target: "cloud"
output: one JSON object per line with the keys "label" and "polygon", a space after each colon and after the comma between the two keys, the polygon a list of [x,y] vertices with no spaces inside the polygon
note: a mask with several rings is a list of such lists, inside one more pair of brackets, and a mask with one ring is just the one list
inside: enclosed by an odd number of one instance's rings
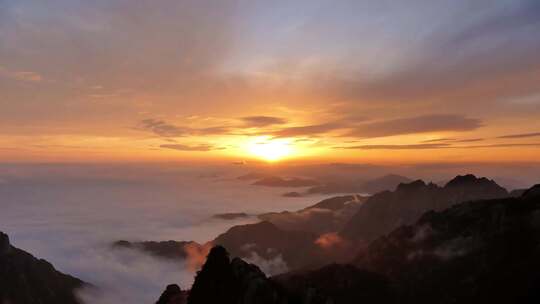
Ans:
{"label": "cloud", "polygon": [[528,147],[534,147],[539,146],[540,148],[540,143],[519,143],[521,144],[504,143],[494,144],[478,145],[460,146],[447,143],[439,143],[431,144],[427,143],[425,144],[411,144],[395,145],[391,144],[387,145],[364,145],[352,146],[334,147],[337,149],[351,149],[374,150],[414,150],[437,149],[465,149],[488,148]]}
{"label": "cloud", "polygon": [[533,133],[529,133],[513,134],[496,137],[499,138],[505,139],[520,138],[538,137],[540,137],[540,132],[535,132]]}
{"label": "cloud", "polygon": [[254,251],[251,251],[249,255],[244,259],[246,262],[254,264],[258,266],[267,276],[271,276],[280,274],[284,273],[288,271],[288,267],[287,263],[283,259],[282,254],[279,254],[271,258],[266,259],[258,254]]}
{"label": "cloud", "polygon": [[178,126],[167,122],[163,120],[155,119],[145,119],[140,121],[136,129],[138,129],[151,132],[159,136],[164,137],[183,137],[197,135],[220,135],[229,133],[232,129],[229,127],[223,126],[219,126],[203,128],[194,128],[182,126]]}
{"label": "cloud", "polygon": [[423,133],[442,131],[453,131],[458,132],[474,130],[479,128],[483,125],[479,119],[469,118],[460,115],[444,114],[434,114],[430,115],[426,115],[409,118],[402,118],[377,122],[363,124],[358,126],[346,135],[362,138],[368,138],[410,134]]}
{"label": "cloud", "polygon": [[470,146],[454,146],[453,148],[471,149],[472,148],[498,148],[519,147],[540,147],[540,143],[501,143],[499,144],[478,145]]}
{"label": "cloud", "polygon": [[285,128],[271,133],[274,137],[285,137],[306,136],[314,136],[323,134],[348,127],[348,125],[342,123],[336,122],[327,123],[314,125]]}
{"label": "cloud", "polygon": [[451,146],[450,144],[446,144],[442,143],[443,144],[420,144],[398,145],[363,145],[344,147],[335,147],[342,149],[352,149],[373,150],[415,150],[434,149],[447,148]]}
{"label": "cloud", "polygon": [[180,151],[197,151],[204,152],[216,150],[222,150],[226,148],[222,147],[218,147],[211,145],[205,144],[195,145],[193,146],[181,144],[164,144],[159,146],[162,148],[171,149],[172,149]]}
{"label": "cloud", "polygon": [[440,139],[435,139],[425,140],[421,142],[424,143],[428,143],[447,142],[458,143],[475,142],[482,141],[486,139],[480,138],[463,139],[449,138],[438,138]]}
{"label": "cloud", "polygon": [[152,132],[159,136],[168,137],[176,137],[185,136],[189,135],[189,129],[177,126],[166,122],[162,120],[152,119],[144,119],[139,124],[139,128]]}
{"label": "cloud", "polygon": [[245,123],[246,127],[262,127],[274,125],[284,124],[288,122],[287,119],[282,118],[278,117],[266,116],[248,116],[246,117],[242,117],[241,120]]}
{"label": "cloud", "polygon": [[454,141],[454,142],[461,143],[474,142],[483,141],[486,139],[482,138],[472,138],[470,139],[459,139]]}

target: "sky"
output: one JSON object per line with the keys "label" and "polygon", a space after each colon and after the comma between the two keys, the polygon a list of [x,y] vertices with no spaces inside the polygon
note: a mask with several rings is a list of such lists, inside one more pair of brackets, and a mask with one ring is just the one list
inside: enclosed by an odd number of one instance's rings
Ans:
{"label": "sky", "polygon": [[0,162],[76,162],[172,160],[217,161],[285,160],[390,163],[537,162],[540,144],[540,2],[533,0],[488,0],[334,1],[326,0],[294,1],[94,0],[0,0]]}

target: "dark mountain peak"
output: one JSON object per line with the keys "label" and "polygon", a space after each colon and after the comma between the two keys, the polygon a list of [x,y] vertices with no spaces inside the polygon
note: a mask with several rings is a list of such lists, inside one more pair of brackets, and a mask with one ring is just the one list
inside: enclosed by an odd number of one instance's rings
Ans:
{"label": "dark mountain peak", "polygon": [[397,186],[396,191],[399,192],[405,192],[416,191],[421,189],[427,187],[426,183],[422,180],[418,180],[408,183],[401,183]]}
{"label": "dark mountain peak", "polygon": [[214,270],[219,269],[225,267],[224,265],[228,265],[230,262],[229,254],[227,250],[222,246],[214,246],[210,251],[207,257],[207,260],[203,268],[203,272],[204,271],[206,267],[207,270]]}
{"label": "dark mountain peak", "polygon": [[523,193],[522,197],[527,198],[540,197],[540,184],[537,184],[527,190]]}
{"label": "dark mountain peak", "polygon": [[182,304],[186,303],[186,292],[182,291],[180,287],[176,284],[169,284],[156,303],[157,304]]}
{"label": "dark mountain peak", "polygon": [[467,184],[474,182],[476,182],[478,179],[475,175],[471,174],[466,174],[464,175],[458,175],[451,180],[445,185],[448,186],[454,186],[458,185]]}
{"label": "dark mountain peak", "polygon": [[445,186],[445,188],[457,187],[480,186],[490,186],[495,188],[499,188],[504,189],[498,185],[495,181],[488,179],[484,177],[479,178],[472,174],[467,174],[465,175],[459,175],[454,178],[448,182]]}
{"label": "dark mountain peak", "polygon": [[[458,175],[444,186],[444,190],[455,195],[461,195],[468,199],[485,198],[483,199],[500,198],[506,197],[509,195],[507,190],[499,185],[494,181],[484,177],[478,178],[474,175],[469,174],[465,175]],[[480,195],[482,197],[474,197]]]}
{"label": "dark mountain peak", "polygon": [[4,255],[10,252],[11,247],[8,235],[2,232],[0,232],[0,255]]}
{"label": "dark mountain peak", "polygon": [[230,261],[229,254],[225,248],[221,246],[217,246],[212,248],[202,269],[197,275],[188,298],[188,303],[192,304],[223,303],[221,304],[246,303],[256,303],[265,304],[284,303],[279,300],[280,295],[274,285],[256,265],[250,264],[239,258],[235,258]]}

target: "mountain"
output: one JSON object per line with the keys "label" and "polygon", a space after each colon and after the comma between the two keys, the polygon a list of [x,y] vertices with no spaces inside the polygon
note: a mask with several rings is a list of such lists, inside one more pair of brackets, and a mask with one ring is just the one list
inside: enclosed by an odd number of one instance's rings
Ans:
{"label": "mountain", "polygon": [[182,291],[180,287],[176,284],[171,284],[167,286],[165,290],[161,295],[156,304],[183,304],[187,303],[187,300],[188,292],[184,291]]}
{"label": "mountain", "polygon": [[48,262],[42,259],[38,259],[26,252],[11,245],[8,236],[0,231],[0,303],[25,304],[74,304],[79,303],[74,293],[76,289],[83,287],[86,283],[76,278],[62,273],[58,271]]}
{"label": "mountain", "polygon": [[139,250],[155,256],[182,261],[188,258],[191,249],[203,253],[207,251],[208,245],[221,245],[228,249],[233,256],[251,260],[267,262],[274,267],[272,273],[290,269],[296,269],[323,265],[329,261],[340,260],[343,252],[346,248],[333,248],[329,250],[323,246],[329,242],[334,243],[340,240],[331,234],[325,234],[338,231],[348,219],[352,217],[366,198],[356,195],[349,195],[330,198],[319,202],[312,206],[293,212],[271,213],[263,214],[258,217],[263,221],[254,224],[238,225],[231,228],[206,244],[199,244],[194,242],[176,241],[166,241],[158,242],[152,241],[138,242],[118,241],[114,243],[113,247]]}
{"label": "mountain", "polygon": [[281,261],[289,269],[296,269],[313,264],[319,264],[326,259],[320,251],[320,247],[315,243],[319,235],[309,232],[284,230],[269,222],[264,221],[259,223],[235,226],[230,229],[213,240],[211,244],[224,246],[234,257],[249,258],[255,258],[267,261]]}
{"label": "mountain", "polygon": [[208,255],[206,262],[196,276],[188,297],[187,304],[206,304],[210,303],[233,304],[268,304],[287,303],[280,299],[281,295],[276,287],[257,266],[248,263],[238,258],[230,260],[229,255],[226,249],[220,246],[215,246]]}
{"label": "mountain", "polygon": [[361,252],[354,262],[357,267],[383,275],[391,281],[402,303],[540,303],[540,297],[540,184],[526,191],[522,197],[485,200],[461,203],[441,212],[431,211],[423,215],[414,225],[401,227],[371,243],[366,250]]}
{"label": "mountain", "polygon": [[[348,264],[330,264],[315,270],[299,270],[268,278],[259,268],[238,258],[230,259],[225,247],[217,246],[212,249],[202,269],[197,275],[188,299],[188,304],[211,303],[238,304],[329,304],[378,303],[384,304],[511,303],[540,303],[540,185],[536,185],[517,198],[513,197],[485,200],[469,201],[455,205],[443,211],[428,211],[413,224],[399,227],[387,235],[378,238],[363,250]],[[420,186],[415,184],[404,187]]]}
{"label": "mountain", "polygon": [[270,222],[280,228],[286,230],[306,231],[320,234],[339,231],[342,227],[356,212],[366,198],[358,195],[349,195],[345,196],[340,196],[326,199],[314,205],[297,211],[291,212],[290,211],[266,213],[258,216],[261,220]]}
{"label": "mountain", "polygon": [[338,181],[331,181],[321,185],[308,189],[308,193],[315,194],[315,193],[322,194],[347,193],[365,193],[374,194],[382,191],[395,189],[400,183],[408,183],[413,180],[403,176],[393,174],[389,174],[375,179],[364,181],[346,181],[342,180]]}
{"label": "mountain", "polygon": [[319,269],[313,270],[288,273],[271,278],[275,283],[280,291],[285,294],[290,303],[317,304],[325,304],[329,303],[338,304],[375,303],[395,303],[396,297],[388,279],[381,275],[371,272],[359,269],[352,265],[330,264]]}
{"label": "mountain", "polygon": [[477,178],[473,175],[456,176],[442,188],[432,183],[428,184],[420,180],[405,184],[399,184],[395,191],[385,191],[372,196],[362,205],[340,232],[340,235],[350,240],[368,242],[391,231],[400,226],[414,223],[424,212],[431,210],[443,210],[455,204],[466,201],[509,197],[508,192],[493,181],[485,178]]}
{"label": "mountain", "polygon": [[389,174],[384,176],[371,180],[362,183],[361,187],[365,193],[369,193],[373,194],[378,193],[382,191],[389,190],[394,190],[399,184],[404,183],[409,183],[413,181],[406,177],[394,174]]}

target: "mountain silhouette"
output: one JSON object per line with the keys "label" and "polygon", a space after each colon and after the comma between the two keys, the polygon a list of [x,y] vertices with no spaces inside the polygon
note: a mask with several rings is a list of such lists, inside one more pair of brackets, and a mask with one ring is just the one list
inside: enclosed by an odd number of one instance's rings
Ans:
{"label": "mountain silhouette", "polygon": [[38,259],[26,252],[11,245],[8,236],[0,231],[0,303],[23,304],[75,304],[79,302],[74,294],[75,290],[84,286],[84,282],[72,276],[64,274],[58,271],[48,262],[42,259]]}
{"label": "mountain silhouette", "polygon": [[171,284],[167,286],[165,290],[161,295],[156,304],[183,304],[187,303],[187,293],[181,290],[181,288],[176,284]]}
{"label": "mountain silhouette", "polygon": [[217,246],[212,248],[203,267],[197,274],[191,290],[188,297],[188,304],[205,304],[210,303],[233,304],[249,303],[268,304],[281,303],[279,298],[280,294],[275,286],[257,266],[248,263],[238,258],[230,260],[229,254],[225,248],[221,246]]}
{"label": "mountain silhouette", "polygon": [[474,200],[509,197],[508,192],[493,181],[485,178],[477,178],[473,175],[456,176],[442,188],[432,183],[427,184],[420,180],[405,184],[398,185],[395,191],[385,191],[374,195],[366,200],[340,232],[341,235],[350,240],[368,242],[391,231],[400,226],[414,223],[424,212],[431,210],[443,210],[457,203]]}

